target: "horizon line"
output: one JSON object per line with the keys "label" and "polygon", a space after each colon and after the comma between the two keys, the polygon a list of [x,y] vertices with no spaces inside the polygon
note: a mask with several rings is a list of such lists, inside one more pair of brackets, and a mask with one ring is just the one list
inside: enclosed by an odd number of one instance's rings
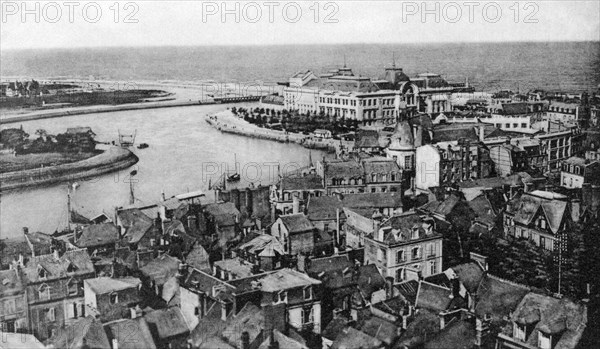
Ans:
{"label": "horizon line", "polygon": [[171,45],[167,44],[163,45],[115,45],[93,46],[76,46],[72,47],[64,46],[48,47],[44,46],[36,47],[24,47],[18,48],[14,47],[4,48],[0,48],[0,52],[11,51],[38,50],[64,50],[87,49],[102,49],[125,48],[180,48],[203,47],[266,47],[289,46],[342,46],[365,45],[442,45],[465,44],[507,44],[546,43],[550,44],[555,43],[600,43],[600,39],[595,40],[555,40],[551,41],[541,40],[526,40],[492,41],[436,41],[414,42],[365,42],[343,43],[300,43],[294,44],[290,43],[256,44],[193,44]]}

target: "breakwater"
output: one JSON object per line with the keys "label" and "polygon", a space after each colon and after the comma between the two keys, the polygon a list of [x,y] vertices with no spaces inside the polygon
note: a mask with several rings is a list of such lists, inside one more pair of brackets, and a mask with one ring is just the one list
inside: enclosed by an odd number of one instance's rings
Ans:
{"label": "breakwater", "polygon": [[131,166],[135,164],[139,161],[138,157],[129,150],[117,147],[112,147],[104,152],[96,156],[80,161],[72,163],[34,169],[4,173],[0,175],[0,192],[4,192],[19,189],[40,186],[85,179],[120,170]]}
{"label": "breakwater", "polygon": [[150,109],[176,107],[216,104],[214,101],[208,101],[190,100],[188,101],[149,102],[143,103],[119,105],[115,106],[109,105],[102,105],[90,107],[70,108],[57,111],[33,113],[22,115],[17,115],[9,117],[0,118],[0,124],[6,124],[17,123],[25,121],[60,117],[67,116],[111,112],[133,110]]}

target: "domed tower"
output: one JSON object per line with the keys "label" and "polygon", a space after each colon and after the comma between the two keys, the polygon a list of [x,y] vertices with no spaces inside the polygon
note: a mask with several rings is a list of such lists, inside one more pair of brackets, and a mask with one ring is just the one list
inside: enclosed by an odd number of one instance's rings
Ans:
{"label": "domed tower", "polygon": [[391,141],[386,151],[387,157],[395,159],[399,166],[404,170],[414,170],[414,165],[415,151],[414,140],[410,124],[406,121],[402,121],[397,124],[394,132],[391,137]]}

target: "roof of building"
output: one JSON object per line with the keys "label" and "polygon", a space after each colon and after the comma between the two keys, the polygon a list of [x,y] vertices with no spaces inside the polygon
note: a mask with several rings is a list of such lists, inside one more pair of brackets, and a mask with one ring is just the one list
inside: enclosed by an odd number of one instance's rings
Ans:
{"label": "roof of building", "polygon": [[[371,157],[361,160],[362,165],[366,174],[382,174],[397,173],[402,172],[396,161],[393,159],[382,157]],[[370,176],[367,176],[367,183],[370,180]]]}
{"label": "roof of building", "polygon": [[107,335],[110,341],[116,339],[119,349],[157,349],[149,327],[144,317],[139,317],[134,319],[124,319],[108,323],[104,325]]}
{"label": "roof of building", "polygon": [[472,124],[466,124],[455,123],[451,124],[439,124],[434,127],[432,143],[449,142],[456,141],[459,139],[465,139],[473,141],[478,141],[479,139],[476,129]]}
{"label": "roof of building", "polygon": [[31,249],[26,239],[23,237],[21,238],[14,238],[4,239],[0,240],[0,267],[7,268],[14,260],[18,260],[21,254],[26,261],[32,254]]}
{"label": "roof of building", "polygon": [[52,236],[39,232],[28,232],[24,234],[26,239],[29,243],[33,251],[33,254],[37,256],[50,253],[52,246]]}
{"label": "roof of building", "polygon": [[265,312],[249,301],[236,315],[227,320],[225,329],[222,332],[222,337],[227,342],[239,348],[242,348],[241,337],[241,333],[248,332],[250,343],[254,342],[261,334],[265,327]]}
{"label": "roof of building", "polygon": [[419,347],[421,345],[425,342],[426,338],[431,338],[431,336],[439,331],[440,323],[438,311],[431,310],[426,308],[421,309],[408,324],[406,330],[401,335],[399,340],[395,346],[401,348],[404,346],[411,348]]}
{"label": "roof of building", "polygon": [[282,190],[316,190],[323,189],[323,178],[315,174],[309,174],[305,176],[286,176],[281,179],[281,186]]}
{"label": "roof of building", "polygon": [[[96,272],[90,257],[84,248],[79,250],[68,250],[57,259],[54,254],[50,254],[34,257],[32,257],[23,270],[26,277],[29,282],[36,282],[44,280],[51,280],[73,276],[83,275]],[[46,271],[46,278],[41,280],[38,267]]]}
{"label": "roof of building", "polygon": [[534,191],[529,193],[525,193],[508,204],[507,212],[514,214],[514,221],[526,225],[530,225],[538,212],[545,217],[550,229],[553,233],[557,233],[567,213],[567,204],[566,197],[557,193],[541,191]]}
{"label": "roof of building", "polygon": [[448,324],[425,343],[424,348],[429,349],[463,348],[472,348],[476,347],[476,331],[474,322],[460,319],[456,319]]}
{"label": "roof of building", "polygon": [[419,288],[417,294],[415,306],[426,308],[436,311],[443,311],[448,309],[453,299],[453,293],[451,289],[423,281],[419,282]]}
{"label": "roof of building", "polygon": [[371,336],[363,332],[358,330],[351,327],[347,327],[339,334],[332,344],[331,349],[353,349],[357,348],[368,349],[374,349],[382,347],[383,343],[378,339]]}
{"label": "roof of building", "polygon": [[0,270],[0,298],[7,295],[11,295],[18,292],[24,291],[24,286],[20,275],[18,269],[12,269],[8,270]]}
{"label": "roof of building", "polygon": [[322,332],[322,337],[327,339],[332,340],[336,339],[339,334],[347,327],[348,323],[348,319],[341,317],[335,317],[330,321]]}
{"label": "roof of building", "polygon": [[[533,332],[540,331],[547,335],[549,334],[553,336],[553,342],[556,341],[554,348],[569,349],[576,348],[582,336],[587,323],[587,308],[585,305],[576,303],[566,298],[561,299],[529,292],[521,301],[512,314],[511,319],[517,323],[535,326]],[[537,345],[537,336],[532,333],[527,339],[527,343],[533,346]]]}
{"label": "roof of building", "polygon": [[379,270],[375,264],[366,264],[368,265],[363,265],[358,268],[358,287],[362,295],[368,299],[370,299],[371,295],[376,291],[384,288],[386,283],[384,277],[380,274]]}
{"label": "roof of building", "polygon": [[[37,339],[34,335],[21,333],[13,333],[2,331],[2,340],[0,340],[0,349],[43,349],[47,348],[44,344]],[[73,347],[67,347],[67,349],[75,348]],[[110,347],[106,347],[107,349]]]}
{"label": "roof of building", "polygon": [[67,129],[66,133],[71,134],[87,133],[89,132],[93,133],[91,127],[85,127],[80,126],[76,127],[68,128]]}
{"label": "roof of building", "polygon": [[272,339],[279,344],[278,348],[285,349],[308,349],[308,347],[302,343],[292,338],[285,335],[275,328],[273,331],[273,339],[269,335],[265,340],[257,349],[271,349],[270,344]]}
{"label": "roof of building", "polygon": [[334,161],[328,160],[324,165],[325,169],[324,170],[326,178],[362,178],[364,173],[363,169],[360,163],[356,161],[352,160],[347,161],[335,160]]}
{"label": "roof of building", "polygon": [[196,243],[192,249],[189,253],[185,258],[185,262],[192,267],[201,270],[210,270],[209,256],[207,252],[201,244]]}
{"label": "roof of building", "polygon": [[463,284],[467,290],[472,294],[474,294],[479,286],[483,277],[485,276],[485,271],[481,267],[479,263],[473,261],[471,262],[463,263],[450,268],[456,275]]}
{"label": "roof of building", "polygon": [[85,284],[89,285],[90,289],[97,294],[105,294],[132,288],[138,288],[141,284],[141,280],[137,278],[133,277],[117,278],[101,277],[83,280]]}
{"label": "roof of building", "polygon": [[140,241],[146,233],[153,225],[153,219],[144,214],[140,209],[136,208],[131,208],[133,209],[119,210],[117,215],[125,229],[124,237],[132,243],[136,243]]}
{"label": "roof of building", "polygon": [[346,268],[351,268],[355,265],[349,259],[347,255],[336,255],[328,257],[318,258],[311,259],[306,273],[317,275],[323,272],[326,273],[339,270],[343,270]]}
{"label": "roof of building", "polygon": [[286,269],[281,269],[262,278],[260,280],[262,287],[262,291],[267,292],[274,292],[300,287],[304,287],[314,285],[320,285],[321,281],[314,279],[303,273],[291,269],[285,268]]}
{"label": "roof of building", "polygon": [[227,271],[232,274],[232,278],[245,278],[253,275],[252,271],[254,266],[252,263],[248,262],[241,258],[237,257],[235,258],[225,259],[218,261],[214,262],[214,266],[215,266],[222,270]]}
{"label": "roof of building", "polygon": [[419,281],[415,280],[409,280],[396,284],[395,287],[399,292],[401,296],[409,302],[409,303],[414,305],[416,303],[416,299],[419,288]]}
{"label": "roof of building", "polygon": [[508,115],[527,114],[528,112],[528,103],[524,102],[518,102],[514,103],[506,103],[502,104],[502,106],[503,114]]}
{"label": "roof of building", "polygon": [[75,243],[78,247],[82,248],[86,248],[107,245],[116,243],[119,239],[119,232],[118,227],[111,223],[104,223],[102,224],[96,224],[90,225],[84,228],[82,234]]}
{"label": "roof of building", "polygon": [[417,240],[438,235],[433,230],[433,222],[425,219],[413,212],[406,212],[401,214],[393,216],[381,224],[381,228],[383,231],[383,238],[382,242],[389,244],[394,244]]}
{"label": "roof of building", "polygon": [[441,201],[436,200],[429,202],[419,209],[432,214],[436,214],[440,215],[444,217],[451,213],[455,206],[458,204],[461,199],[457,194],[451,193],[445,200]]}
{"label": "roof of building", "polygon": [[284,255],[286,254],[283,247],[277,238],[271,235],[267,234],[261,234],[256,237],[248,242],[241,245],[237,249],[243,250],[249,253],[254,254],[258,253],[260,257],[261,256],[268,257],[273,257],[277,255]]}
{"label": "roof of building", "polygon": [[399,208],[402,207],[402,195],[398,192],[387,192],[385,193],[380,192],[376,193],[339,194],[341,196],[329,196],[311,197],[307,206],[307,214],[310,220],[327,220],[336,219],[336,210],[339,209],[342,216],[343,212],[342,208],[359,209]]}
{"label": "roof of building", "polygon": [[111,345],[101,322],[90,316],[77,319],[72,324],[68,325],[64,331],[59,331],[57,335],[49,339],[48,344],[53,345],[54,348],[67,349],[85,349],[89,348],[110,349]]}
{"label": "roof of building", "polygon": [[164,309],[156,310],[149,313],[144,316],[151,330],[158,339],[162,340],[187,334],[190,330],[181,310],[179,307],[171,307]]}
{"label": "roof of building", "polygon": [[360,327],[360,331],[370,336],[378,339],[384,343],[385,345],[390,346],[394,343],[399,336],[399,327],[392,323],[376,316],[374,316],[365,321],[364,324]]}
{"label": "roof of building", "polygon": [[204,210],[211,216],[214,217],[216,224],[222,227],[235,225],[237,220],[241,215],[240,211],[235,207],[234,203],[230,202],[220,202],[218,203],[211,203],[204,206]]}
{"label": "roof of building", "polygon": [[475,306],[475,312],[477,316],[482,317],[486,316],[487,314],[491,315],[493,321],[499,321],[513,311],[526,294],[530,291],[528,287],[505,280],[501,279],[492,275],[486,274],[482,279],[476,294],[478,300]]}
{"label": "roof of building", "polygon": [[283,224],[287,229],[290,235],[301,233],[309,232],[315,229],[313,225],[306,215],[301,213],[297,214],[282,215],[278,218]]}
{"label": "roof of building", "polygon": [[180,264],[180,260],[167,254],[164,254],[154,259],[140,269],[141,272],[152,280],[156,282],[157,285],[162,285],[169,279],[177,274]]}

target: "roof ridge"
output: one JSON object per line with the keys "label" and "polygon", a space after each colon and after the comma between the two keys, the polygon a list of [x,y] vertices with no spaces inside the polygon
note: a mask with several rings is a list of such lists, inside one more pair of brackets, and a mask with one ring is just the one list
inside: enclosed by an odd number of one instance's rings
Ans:
{"label": "roof ridge", "polygon": [[[526,289],[530,292],[531,292],[531,288],[525,285],[506,279],[490,274],[486,274],[491,278],[493,278],[499,281],[505,282],[509,284],[514,286],[519,287]],[[483,277],[482,280],[484,279]]]}

